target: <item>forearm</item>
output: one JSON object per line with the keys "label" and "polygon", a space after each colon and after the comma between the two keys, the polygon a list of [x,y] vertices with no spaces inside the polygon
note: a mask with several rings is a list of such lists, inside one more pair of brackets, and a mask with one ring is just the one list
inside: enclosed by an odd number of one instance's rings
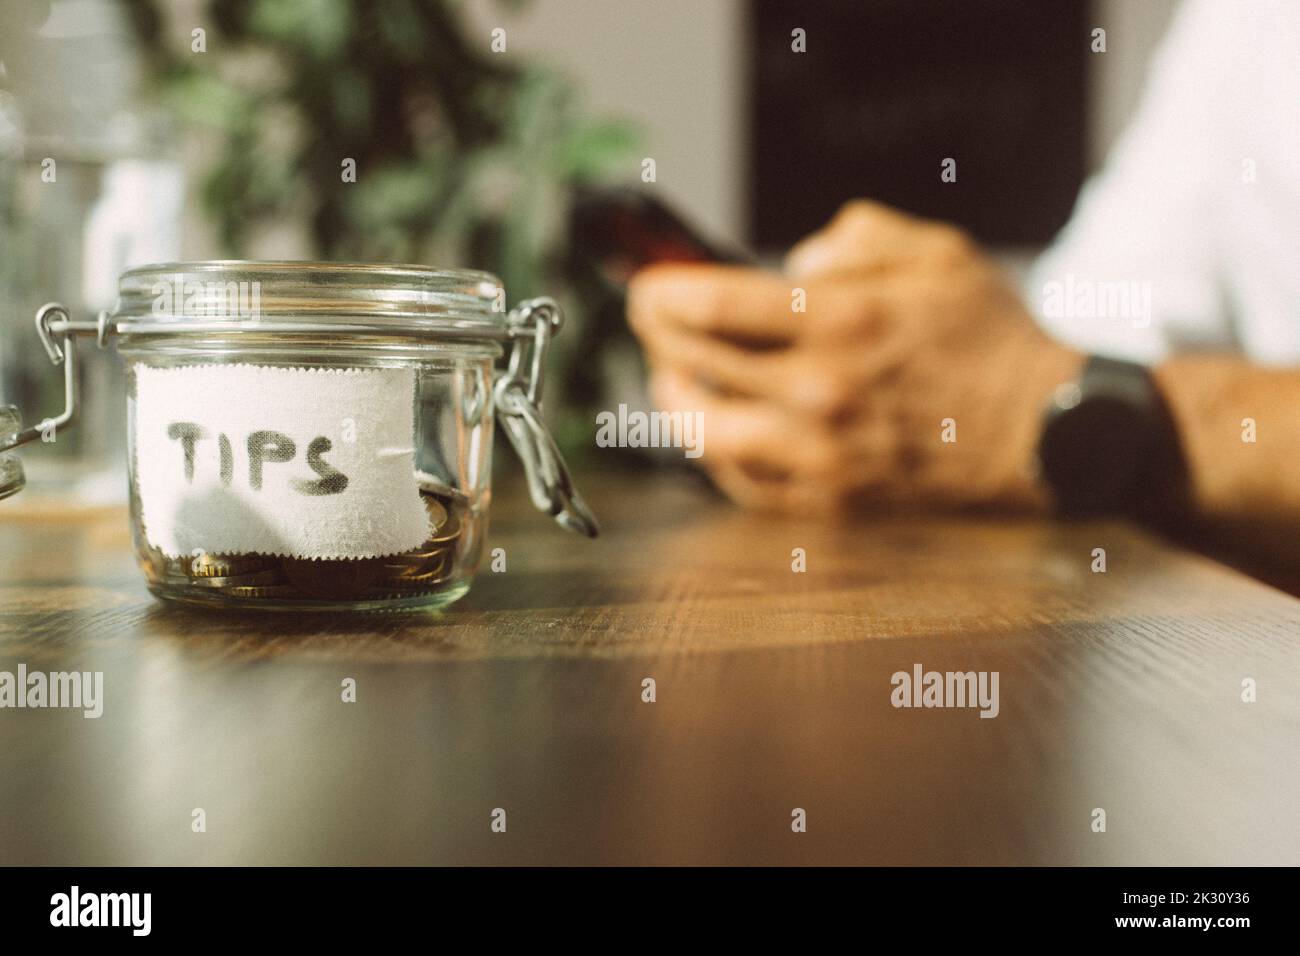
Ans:
{"label": "forearm", "polygon": [[1300,370],[1260,368],[1240,358],[1224,356],[1173,358],[1154,371],[1176,425],[1188,466],[1192,504],[1198,514],[1215,519],[1264,518],[1300,518]]}

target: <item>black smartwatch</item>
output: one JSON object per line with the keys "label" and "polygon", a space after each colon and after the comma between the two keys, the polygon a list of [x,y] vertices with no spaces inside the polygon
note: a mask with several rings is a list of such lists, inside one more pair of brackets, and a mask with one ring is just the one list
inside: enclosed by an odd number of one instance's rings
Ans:
{"label": "black smartwatch", "polygon": [[1038,450],[1040,476],[1052,493],[1059,513],[1073,517],[1124,516],[1158,524],[1184,512],[1187,499],[1187,468],[1173,419],[1150,371],[1141,365],[1092,355],[1077,381],[1059,386],[1045,414]]}

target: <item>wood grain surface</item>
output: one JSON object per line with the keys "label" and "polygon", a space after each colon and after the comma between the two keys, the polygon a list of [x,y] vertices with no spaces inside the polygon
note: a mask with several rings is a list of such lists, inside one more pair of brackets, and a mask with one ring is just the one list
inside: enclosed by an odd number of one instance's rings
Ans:
{"label": "wood grain surface", "polygon": [[[1121,525],[955,517],[873,517],[819,524],[744,513],[679,479],[589,475],[580,480],[607,531],[592,543],[559,532],[511,484],[498,492],[489,546],[507,549],[506,573],[482,572],[468,598],[439,615],[230,616],[167,606],[148,596],[131,556],[124,513],[57,516],[0,504],[0,669],[103,671],[106,707],[98,720],[65,710],[0,709],[0,864],[768,863],[1123,864],[1300,863],[1300,600]],[[894,709],[890,676],[917,664],[937,671],[998,671],[1000,714],[983,720],[974,709]],[[1258,702],[1241,702],[1242,679],[1257,680]],[[341,681],[357,680],[357,702],[341,702]],[[1091,571],[1093,548],[1106,549],[1107,572]],[[807,572],[792,572],[792,549],[806,550]],[[807,833],[791,832],[794,809],[806,810]],[[205,810],[207,832],[191,832],[193,809]],[[1092,832],[1093,809],[1106,810],[1107,832]],[[506,810],[506,833],[491,832],[494,809]],[[642,702],[643,679],[656,680],[656,702]]]}

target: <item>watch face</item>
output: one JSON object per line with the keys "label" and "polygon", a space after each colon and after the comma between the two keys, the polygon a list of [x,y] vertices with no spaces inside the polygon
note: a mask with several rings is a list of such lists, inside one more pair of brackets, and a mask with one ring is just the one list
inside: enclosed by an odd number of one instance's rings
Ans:
{"label": "watch face", "polygon": [[1153,450],[1158,425],[1147,408],[1118,397],[1097,395],[1087,397],[1073,408],[1059,412],[1046,423],[1040,443],[1040,461],[1043,477],[1055,493],[1062,511],[1076,515],[1116,513],[1128,510],[1139,496],[1138,482],[1145,460]]}

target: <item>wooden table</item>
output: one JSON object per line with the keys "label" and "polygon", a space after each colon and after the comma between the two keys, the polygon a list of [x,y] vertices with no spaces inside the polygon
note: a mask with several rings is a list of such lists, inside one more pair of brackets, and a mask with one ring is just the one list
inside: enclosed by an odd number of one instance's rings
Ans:
{"label": "wooden table", "polygon": [[[0,710],[0,864],[671,863],[1215,864],[1300,863],[1300,601],[1121,525],[962,518],[881,518],[814,524],[743,513],[681,480],[587,476],[583,484],[607,531],[593,543],[558,532],[510,486],[498,495],[491,545],[507,548],[507,572],[481,574],[469,598],[440,616],[230,617],[166,606],[149,597],[130,555],[124,514],[76,520],[0,510],[0,669],[103,670],[106,712],[97,720],[62,710]],[[991,720],[970,709],[893,708],[891,675],[918,665],[937,671],[998,671],[1000,714]],[[1242,679],[1257,680],[1258,702],[1242,702]],[[341,702],[341,681],[357,680],[357,702]],[[792,549],[806,550],[807,572],[792,572]],[[1093,573],[1093,548],[1106,549],[1106,573]],[[494,809],[506,810],[506,833],[491,831]],[[795,808],[806,811],[807,832],[791,831]],[[192,832],[193,809],[203,808],[207,832]],[[1094,808],[1106,810],[1106,833],[1093,832]],[[642,702],[644,679],[655,679],[656,702]]]}

